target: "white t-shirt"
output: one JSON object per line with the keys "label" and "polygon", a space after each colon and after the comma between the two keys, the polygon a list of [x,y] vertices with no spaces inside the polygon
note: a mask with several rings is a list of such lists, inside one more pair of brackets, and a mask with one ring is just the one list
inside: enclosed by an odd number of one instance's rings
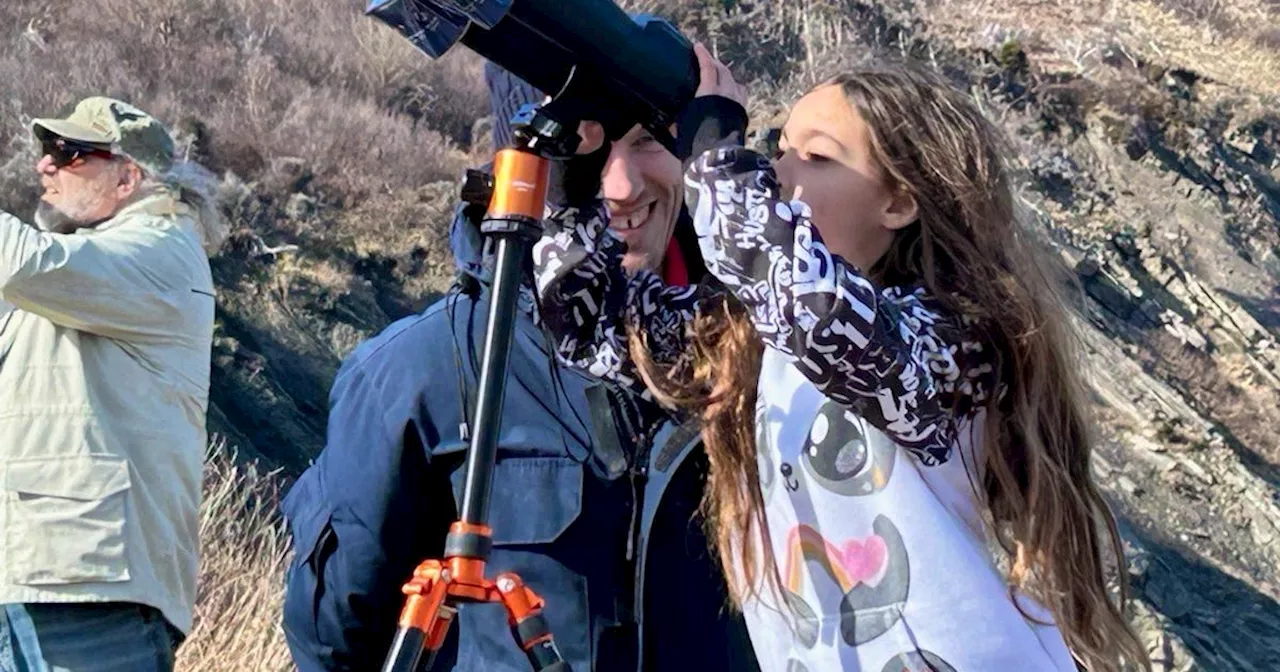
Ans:
{"label": "white t-shirt", "polygon": [[[773,551],[787,596],[796,616],[787,616],[765,583],[763,596],[744,605],[745,617],[762,671],[818,672],[838,670],[899,671],[1077,670],[1058,628],[1032,623],[1019,612],[982,539],[981,524],[963,462],[968,462],[978,483],[971,445],[942,464],[926,468],[908,452],[840,404],[825,398],[781,352],[767,349],[760,379],[757,427],[761,482]],[[1030,599],[1021,597],[1023,611],[1048,624],[1053,619]]]}

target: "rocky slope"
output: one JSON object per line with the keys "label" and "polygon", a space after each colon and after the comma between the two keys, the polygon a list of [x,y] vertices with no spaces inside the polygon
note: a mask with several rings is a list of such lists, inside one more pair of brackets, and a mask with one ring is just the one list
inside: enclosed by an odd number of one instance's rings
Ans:
{"label": "rocky slope", "polygon": [[[937,17],[940,9],[845,2],[836,7],[800,6],[806,20],[797,24],[781,6],[741,4],[732,12],[688,2],[672,9],[686,24],[707,32],[771,93],[752,107],[757,121],[773,120],[781,102],[824,64],[895,51],[933,59],[981,97],[1014,135],[1024,158],[1027,210],[1047,229],[1084,290],[1081,321],[1105,439],[1095,467],[1123,522],[1136,617],[1160,670],[1280,670],[1280,470],[1280,346],[1280,116],[1272,93],[1210,79],[1191,62],[1142,55],[1121,40],[1097,45],[1083,67],[1062,67],[1032,31],[987,31],[982,40]],[[250,274],[255,280],[225,298],[217,405],[234,432],[262,453],[294,465],[321,441],[325,383],[342,353],[387,320],[418,308],[444,280],[431,251],[417,248],[395,257],[357,249],[327,255],[341,282],[322,281],[312,241],[277,233],[276,240],[299,245],[299,252],[231,254],[219,264],[222,274]],[[438,223],[446,213],[453,186],[445,181],[418,192],[415,214]],[[282,204],[287,221],[310,202],[304,189]],[[840,51],[813,36],[842,36]],[[774,50],[751,48],[761,38]]]}
{"label": "rocky slope", "polygon": [[[631,3],[667,12],[715,45],[753,87],[752,118],[763,131],[789,99],[842,62],[907,55],[931,61],[977,97],[1013,136],[1020,152],[1027,213],[1054,242],[1081,287],[1080,320],[1104,440],[1095,468],[1123,522],[1137,620],[1161,670],[1280,670],[1280,313],[1280,30],[1280,9],[1262,0],[1077,0],[930,0],[749,2],[734,0],[651,0]],[[325,32],[334,46],[324,76],[279,65],[304,86],[331,86],[351,58],[377,66],[347,87],[393,113],[396,124],[432,126],[431,169],[406,181],[376,172],[377,144],[351,155],[370,167],[369,187],[353,192],[304,150],[247,155],[244,142],[232,142],[228,125],[210,127],[194,112],[180,126],[192,147],[229,172],[224,198],[238,231],[213,266],[221,291],[211,424],[246,454],[296,474],[323,444],[328,386],[344,354],[394,319],[420,310],[446,287],[452,272],[444,237],[459,170],[488,156],[483,101],[474,94],[478,65],[463,58],[413,71],[386,35],[347,28]],[[16,13],[14,40],[49,40],[36,18]],[[253,53],[296,44],[266,35]],[[235,11],[268,11],[279,3],[237,3]]]}
{"label": "rocky slope", "polygon": [[[1138,621],[1161,669],[1280,669],[1280,510],[1276,496],[1280,443],[1273,431],[1280,419],[1280,256],[1280,186],[1280,118],[1247,92],[1214,87],[1192,68],[1118,58],[1104,59],[1091,77],[1041,70],[1026,46],[1013,38],[980,50],[913,38],[916,26],[876,6],[852,6],[865,21],[858,32],[866,43],[909,43],[911,49],[944,52],[961,79],[984,93],[1019,138],[1032,187],[1026,194],[1028,207],[1045,222],[1086,292],[1086,341],[1107,439],[1096,468],[1124,521]],[[305,371],[341,352],[359,333],[374,328],[378,309],[390,316],[411,306],[395,299],[398,274],[415,268],[368,255],[351,264],[366,280],[340,295],[319,292],[301,295],[302,311],[315,320],[308,342],[300,342],[298,318],[283,295],[272,297],[285,321],[243,320],[239,330],[279,334],[275,340],[241,340],[236,353],[245,362],[220,369],[229,380],[257,363],[280,373],[270,379],[290,393],[247,404],[256,412],[282,413],[298,421],[269,424],[274,433],[297,427],[289,445],[319,434],[323,373]],[[229,391],[224,398],[242,405],[244,391]],[[429,196],[448,199],[447,184]]]}

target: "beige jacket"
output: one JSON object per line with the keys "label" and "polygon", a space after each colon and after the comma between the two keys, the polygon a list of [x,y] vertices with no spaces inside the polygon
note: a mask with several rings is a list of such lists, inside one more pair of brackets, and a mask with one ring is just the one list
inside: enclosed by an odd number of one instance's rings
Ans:
{"label": "beige jacket", "polygon": [[192,210],[164,193],[141,199],[94,229],[66,235],[41,232],[0,211],[0,301],[0,340],[0,603],[128,601],[156,606],[176,628],[189,633],[195,600],[199,546],[198,525],[214,313],[214,288]]}

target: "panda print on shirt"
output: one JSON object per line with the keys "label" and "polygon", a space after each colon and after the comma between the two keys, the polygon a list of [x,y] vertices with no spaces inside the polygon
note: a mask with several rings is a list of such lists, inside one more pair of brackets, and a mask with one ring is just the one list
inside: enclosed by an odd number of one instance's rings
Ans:
{"label": "panda print on shirt", "polygon": [[819,620],[814,608],[799,593],[805,576],[804,567],[823,572],[843,594],[823,596],[838,601],[840,634],[846,645],[856,646],[884,634],[900,619],[907,600],[910,576],[909,561],[901,534],[888,517],[881,515],[875,519],[872,530],[864,537],[850,537],[834,541],[828,539],[811,526],[803,524],[794,527],[787,543],[790,548],[783,577],[786,582],[788,603],[798,616],[797,638],[807,649],[817,645]]}
{"label": "panda print on shirt", "polygon": [[935,654],[924,650],[918,650],[899,654],[886,663],[881,672],[956,672],[955,668]]}
{"label": "panda print on shirt", "polygon": [[[787,539],[783,573],[787,604],[796,618],[796,638],[806,649],[816,646],[819,636],[819,613],[827,613],[831,604],[810,605],[802,595],[807,572],[820,572],[841,594],[825,596],[838,604],[841,638],[852,647],[882,635],[898,621],[907,598],[910,573],[907,554],[900,532],[889,518],[880,514],[863,536],[834,539],[826,538],[815,526],[802,523],[793,527]],[[889,483],[897,450],[890,441],[869,441],[863,420],[840,404],[827,399],[816,414],[798,455],[799,471],[783,461],[780,472],[769,480],[781,480],[796,497],[808,499],[811,493],[798,491],[803,487],[816,487],[843,497],[858,497],[876,494]],[[766,432],[760,430],[758,452],[762,456],[774,453]]]}
{"label": "panda print on shirt", "polygon": [[887,442],[874,442],[874,449],[868,446],[861,419],[850,410],[834,401],[826,401],[810,426],[808,437],[800,455],[800,461],[806,474],[815,485],[840,495],[853,496],[870,495],[883,489],[892,474],[897,447]]}
{"label": "panda print on shirt", "polygon": [[756,425],[756,449],[758,474],[760,481],[760,486],[764,501],[768,501],[773,491],[774,485],[778,479],[772,457],[773,449],[770,443],[767,428],[767,405],[762,397],[757,398],[755,419]]}

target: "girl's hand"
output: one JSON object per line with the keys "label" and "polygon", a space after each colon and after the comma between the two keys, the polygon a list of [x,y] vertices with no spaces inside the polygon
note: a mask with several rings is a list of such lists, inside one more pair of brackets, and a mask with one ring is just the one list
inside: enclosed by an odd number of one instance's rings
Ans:
{"label": "girl's hand", "polygon": [[698,60],[700,69],[700,82],[694,97],[717,95],[733,100],[745,108],[747,100],[747,91],[745,87],[734,80],[727,66],[718,61],[707,49],[701,42],[694,45],[694,50]]}
{"label": "girl's hand", "polygon": [[583,121],[579,123],[578,134],[580,138],[580,143],[575,153],[579,155],[585,155],[593,153],[603,146],[605,139],[604,130],[602,126],[599,122],[591,121]]}

